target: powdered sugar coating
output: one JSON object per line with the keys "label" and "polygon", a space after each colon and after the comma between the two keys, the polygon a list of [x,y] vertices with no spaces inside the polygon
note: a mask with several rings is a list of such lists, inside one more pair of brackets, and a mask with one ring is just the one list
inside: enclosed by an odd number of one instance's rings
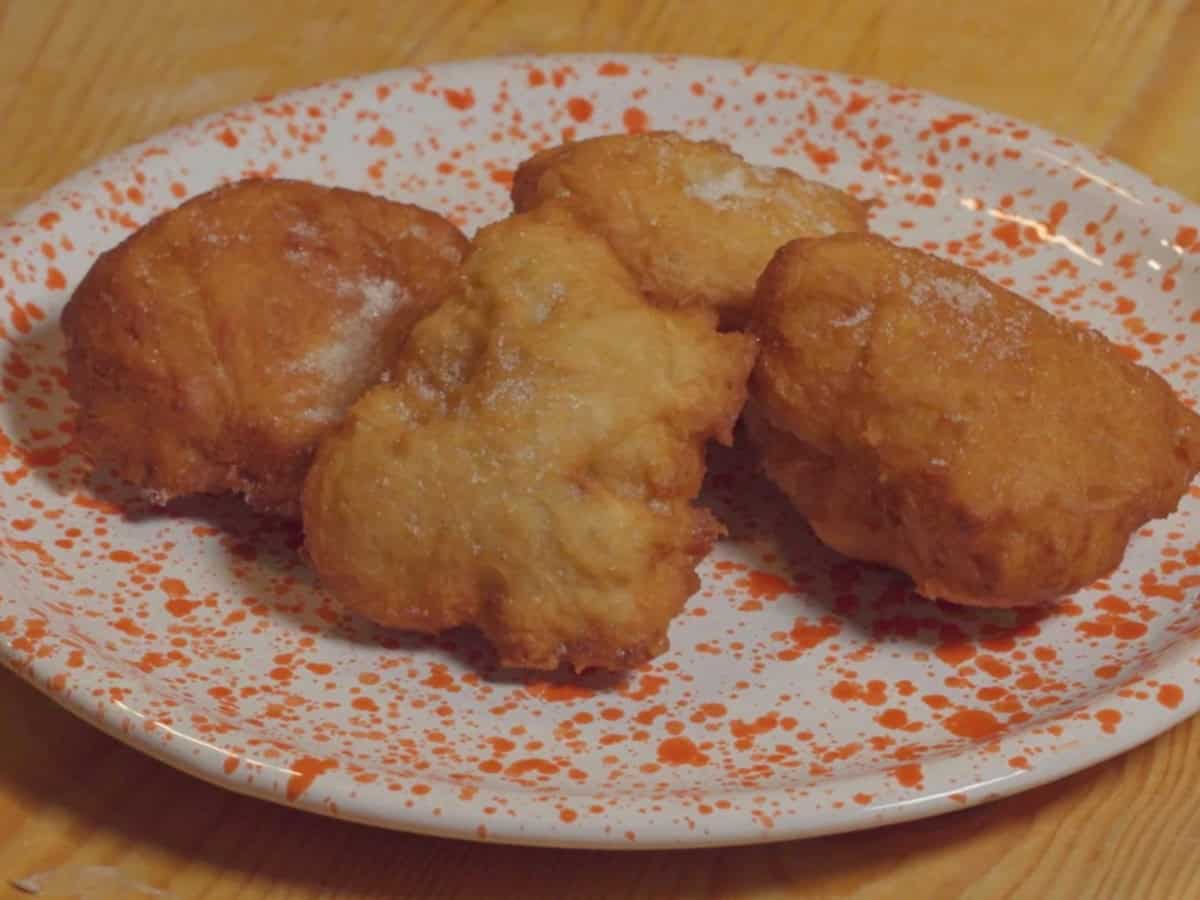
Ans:
{"label": "powdered sugar coating", "polygon": [[873,309],[869,306],[860,306],[850,313],[844,316],[831,320],[830,325],[836,328],[852,328],[868,321],[873,315]]}
{"label": "powdered sugar coating", "polygon": [[751,169],[748,177],[746,169],[740,166],[732,166],[724,172],[706,180],[693,183],[686,190],[687,195],[701,200],[719,209],[729,208],[746,201],[766,197],[774,180],[766,170],[756,167]]}
{"label": "powdered sugar coating", "polygon": [[366,354],[377,338],[379,322],[392,314],[408,302],[406,291],[394,281],[377,278],[362,277],[356,280],[343,279],[334,288],[339,296],[360,298],[360,305],[356,311],[338,321],[331,339],[312,354],[296,363],[296,370],[318,372],[336,383],[344,381],[355,360]]}
{"label": "powdered sugar coating", "polygon": [[264,101],[174,131],[88,170],[0,228],[0,296],[6,309],[0,455],[0,649],[7,663],[89,720],[171,763],[237,789],[331,814],[402,828],[516,842],[639,847],[749,842],[852,829],[954,809],[1053,779],[1147,739],[1200,708],[1198,497],[1189,496],[1179,514],[1142,530],[1119,572],[1052,610],[1016,615],[953,609],[921,600],[894,574],[848,562],[822,549],[740,452],[716,454],[707,496],[731,534],[702,566],[703,587],[672,630],[673,651],[623,680],[533,680],[488,668],[485,648],[465,634],[425,640],[380,631],[342,614],[316,586],[297,555],[298,533],[229,502],[189,501],[161,513],[101,477],[90,481],[71,442],[56,312],[94,257],[148,217],[220,182],[249,174],[279,174],[360,188],[445,211],[471,229],[506,212],[510,171],[534,149],[573,136],[663,127],[727,141],[753,162],[791,167],[872,200],[875,230],[979,269],[1061,314],[1094,325],[1160,371],[1190,400],[1200,366],[1195,298],[1200,282],[1200,212],[1145,179],[1086,150],[1020,123],[909,90],[797,69],[695,60],[600,56],[487,61],[376,75]]}
{"label": "powdered sugar coating", "polygon": [[986,287],[974,281],[966,281],[945,276],[939,276],[919,281],[908,289],[909,296],[916,306],[930,301],[937,302],[950,306],[955,312],[969,316],[981,305],[990,299],[990,294]]}

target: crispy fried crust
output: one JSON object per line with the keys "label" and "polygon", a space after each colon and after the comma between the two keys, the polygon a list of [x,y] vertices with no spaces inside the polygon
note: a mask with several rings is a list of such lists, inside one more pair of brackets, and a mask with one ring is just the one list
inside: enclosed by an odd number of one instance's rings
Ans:
{"label": "crispy fried crust", "polygon": [[631,136],[615,134],[544,150],[522,164],[515,174],[512,196],[517,212],[549,204],[565,207],[609,241],[653,303],[669,308],[698,306],[718,310],[725,326],[743,325],[752,301],[756,281],[776,249],[792,238],[866,230],[866,209],[857,199],[826,185],[810,181],[786,169],[752,166],[722,143],[689,141],[674,133],[662,132]]}
{"label": "crispy fried crust", "polygon": [[766,471],[788,495],[824,542],[853,557],[890,564],[911,574],[922,594],[971,605],[1012,606],[1043,602],[1090,583],[1118,565],[1130,536],[1145,521],[1171,513],[1200,466],[1200,419],[1179,402],[1160,376],[1131,362],[1103,337],[1055,317],[968,270],[875,237],[848,236],[796,241],[780,250],[762,277],[752,329],[763,347],[752,380],[749,430],[762,451]]}
{"label": "crispy fried crust", "polygon": [[516,216],[480,231],[467,258],[461,292],[416,327],[397,364],[397,379],[368,392],[351,410],[344,424],[321,447],[303,492],[307,549],[319,576],[349,608],[385,625],[430,632],[475,624],[493,641],[505,665],[543,669],[633,666],[666,649],[668,623],[699,584],[693,568],[720,530],[708,512],[692,506],[703,476],[703,444],[711,437],[727,442],[744,398],[755,342],[743,334],[717,334],[710,317],[651,308],[606,244],[559,211]]}
{"label": "crispy fried crust", "polygon": [[250,180],[213,190],[157,218],[98,259],[63,311],[70,393],[79,405],[78,438],[89,457],[161,500],[192,493],[240,492],[257,508],[297,515],[300,490],[316,441],[338,421],[350,403],[379,378],[415,322],[439,304],[467,246],[459,230],[435,213],[361,193],[291,181]]}

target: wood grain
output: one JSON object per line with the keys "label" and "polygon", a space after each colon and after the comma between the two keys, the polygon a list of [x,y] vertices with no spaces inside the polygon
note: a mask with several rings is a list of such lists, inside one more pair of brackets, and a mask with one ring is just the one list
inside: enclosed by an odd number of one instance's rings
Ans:
{"label": "wood grain", "polygon": [[[354,72],[445,59],[518,52],[616,49],[741,56],[843,70],[912,84],[1019,116],[1106,150],[1200,201],[1200,1],[1083,0],[991,2],[716,0],[637,0],[352,2],[188,2],[0,0],[0,217],[91,160],[174,124],[255,96]],[[176,772],[106,738],[7,674],[0,677],[0,709],[7,739],[0,743],[0,881],[54,869],[68,882],[74,865],[105,865],[178,898],[438,897],[968,897],[1200,897],[1200,726],[1194,721],[1119,759],[1025,795],[928,821],[855,835],[740,849],[626,854],[481,846],[381,831],[323,819],[227,793]]]}

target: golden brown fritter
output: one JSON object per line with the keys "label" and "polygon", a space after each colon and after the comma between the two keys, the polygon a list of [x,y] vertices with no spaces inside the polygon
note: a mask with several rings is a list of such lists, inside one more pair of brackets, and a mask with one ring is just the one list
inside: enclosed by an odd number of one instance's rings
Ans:
{"label": "golden brown fritter", "polygon": [[920,252],[895,247],[879,237],[847,236],[793,242],[779,251],[761,280],[753,328],[763,348],[752,379],[750,431],[762,450],[766,471],[800,509],[823,542],[852,557],[893,565],[912,576],[920,593],[971,605],[1012,606],[1043,602],[1085,585],[1117,567],[1131,534],[1147,520],[1171,514],[1200,465],[1200,419],[1179,402],[1159,375],[1134,364],[1098,333],[1076,327],[970,271]]}
{"label": "golden brown fritter", "polygon": [[249,180],[210,191],[157,218],[98,259],[63,311],[70,392],[79,405],[78,438],[86,454],[161,502],[184,494],[239,492],[255,507],[297,516],[300,491],[315,445],[365,389],[379,380],[415,322],[438,305],[465,252],[466,241],[458,229],[433,212],[362,193],[292,181]]}
{"label": "golden brown fritter", "polygon": [[669,308],[699,306],[718,310],[725,326],[740,326],[748,315],[756,281],[775,251],[792,238],[866,230],[866,209],[857,199],[826,185],[804,179],[790,170],[750,165],[722,143],[689,141],[670,131],[637,135],[611,135],[560,146],[539,153],[517,168],[511,197],[518,212],[549,204],[564,206],[608,240],[653,303]]}
{"label": "golden brown fritter", "polygon": [[703,444],[711,437],[727,442],[744,399],[755,343],[746,335],[716,333],[710,315],[659,310],[645,303],[632,279],[605,243],[559,211],[515,216],[480,231],[468,254],[461,291],[415,328],[396,366],[397,378],[368,392],[320,449],[304,490],[304,520],[308,553],[320,577],[348,607],[384,625],[431,632],[463,625],[477,625],[495,645],[503,664],[541,669],[633,666],[667,648],[667,625],[699,583],[694,568],[720,530],[708,512],[691,505],[703,480]]}

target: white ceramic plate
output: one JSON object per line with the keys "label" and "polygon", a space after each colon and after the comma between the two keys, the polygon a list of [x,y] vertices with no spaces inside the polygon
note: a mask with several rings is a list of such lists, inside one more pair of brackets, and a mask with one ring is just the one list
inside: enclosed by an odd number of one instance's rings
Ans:
{"label": "white ceramic plate", "polygon": [[672,628],[673,650],[624,680],[546,681],[488,670],[482,646],[464,633],[429,639],[383,632],[341,613],[315,585],[297,555],[298,532],[225,501],[195,500],[158,514],[103,477],[90,478],[72,444],[57,312],[94,257],[152,216],[222,181],[257,171],[359,188],[441,209],[470,229],[506,213],[510,171],[536,148],[570,137],[655,127],[726,140],[753,161],[787,165],[875,200],[873,226],[886,235],[979,267],[1063,315],[1093,323],[1192,396],[1200,366],[1200,272],[1199,211],[1132,171],[1030,126],[929,95],[837,75],[702,59],[575,56],[457,63],[338,82],[255,103],[165,134],[80,173],[0,228],[0,310],[4,311],[0,486],[0,645],[6,663],[74,712],[167,763],[237,791],[382,826],[488,840],[569,846],[648,847],[735,844],[851,830],[954,810],[1061,777],[1153,737],[1200,707],[1197,588],[1200,583],[1200,523],[1195,492],[1175,515],[1140,532],[1118,573],[1049,612],[1014,614],[959,610],[918,598],[896,574],[848,562],[821,548],[740,452],[717,453],[706,496],[732,532],[703,565],[704,586]]}

